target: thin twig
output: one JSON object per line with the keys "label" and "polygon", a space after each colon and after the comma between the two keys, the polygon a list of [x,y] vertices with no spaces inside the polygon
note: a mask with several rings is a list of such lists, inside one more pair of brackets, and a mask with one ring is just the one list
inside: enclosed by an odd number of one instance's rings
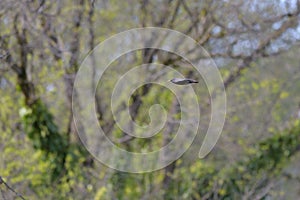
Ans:
{"label": "thin twig", "polygon": [[17,192],[4,181],[0,175],[0,185],[4,184],[6,187],[8,189],[14,193],[15,195],[19,197],[23,200],[25,200],[25,199],[22,195]]}

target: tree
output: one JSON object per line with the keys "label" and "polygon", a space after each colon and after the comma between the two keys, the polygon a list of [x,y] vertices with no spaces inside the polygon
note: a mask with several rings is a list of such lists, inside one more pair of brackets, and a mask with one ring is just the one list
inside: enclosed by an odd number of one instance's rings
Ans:
{"label": "tree", "polygon": [[[120,199],[159,198],[172,199],[175,195],[185,198],[201,199],[210,198],[231,198],[243,196],[247,198],[264,198],[275,186],[273,176],[282,177],[282,171],[289,161],[300,150],[294,142],[299,140],[297,125],[291,125],[291,112],[298,104],[299,84],[299,25],[300,1],[225,1],[213,0],[201,1],[197,0],[139,1],[109,1],[105,0],[93,1],[80,0],[52,1],[32,1],[2,0],[0,12],[0,93],[3,106],[0,110],[1,138],[0,148],[4,153],[1,159],[2,178],[25,197],[36,199],[45,197],[62,199],[71,196],[70,198],[112,197]],[[161,27],[177,30],[193,38],[208,51],[209,55],[217,64],[222,74],[228,97],[228,119],[222,138],[210,156],[203,161],[195,161],[195,154],[201,141],[201,135],[186,155],[162,170],[146,174],[136,175],[113,171],[95,162],[83,147],[78,137],[73,119],[72,102],[73,84],[81,63],[85,57],[99,42],[116,33],[135,27],[148,27],[150,26]],[[96,109],[99,122],[108,137],[120,147],[132,151],[139,149],[147,151],[168,143],[178,128],[179,105],[171,92],[154,84],[146,84],[133,93],[129,102],[120,102],[119,113],[126,113],[129,106],[132,119],[139,124],[149,124],[149,118],[145,114],[153,103],[158,103],[164,106],[174,123],[170,123],[157,136],[146,141],[128,135],[119,129],[110,110],[109,96],[120,74],[139,64],[155,62],[171,66],[186,76],[193,77],[198,76],[190,65],[182,58],[167,52],[150,49],[144,49],[140,51],[131,52],[116,60],[106,72],[110,78],[102,80],[108,84],[100,86],[92,84],[92,88],[98,88],[95,95]],[[201,115],[202,123],[199,132],[206,131],[211,110],[209,104],[210,98],[203,80],[199,80],[202,84],[195,89],[201,98]],[[196,50],[189,52],[199,62],[209,58],[195,55]],[[268,163],[273,162],[276,172],[269,172]],[[96,57],[92,63],[95,73],[97,69]],[[58,192],[51,193],[49,187],[57,188]],[[220,170],[229,161],[233,165]],[[34,155],[26,160],[26,155]],[[260,140],[258,146],[253,145]]]}

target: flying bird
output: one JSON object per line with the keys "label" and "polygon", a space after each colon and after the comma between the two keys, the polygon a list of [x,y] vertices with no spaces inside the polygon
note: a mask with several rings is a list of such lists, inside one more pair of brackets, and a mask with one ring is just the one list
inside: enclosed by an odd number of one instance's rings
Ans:
{"label": "flying bird", "polygon": [[192,79],[184,78],[174,78],[169,81],[171,82],[178,85],[186,85],[196,83],[198,83],[198,81]]}

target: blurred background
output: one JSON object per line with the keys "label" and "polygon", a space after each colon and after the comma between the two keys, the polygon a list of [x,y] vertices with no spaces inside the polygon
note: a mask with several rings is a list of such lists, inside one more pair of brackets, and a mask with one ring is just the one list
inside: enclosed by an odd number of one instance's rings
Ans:
{"label": "blurred background", "polygon": [[[62,1],[30,0],[0,0],[0,199],[121,199],[300,199],[300,193],[300,36],[300,0],[250,0],[136,0],[121,1],[111,0],[66,0]],[[72,95],[74,80],[83,60],[96,45],[113,35],[132,28],[150,27],[148,26],[172,29],[188,35],[206,49],[210,57],[196,55],[192,57],[198,62],[204,62],[210,58],[214,60],[223,78],[227,96],[227,110],[226,121],[221,137],[211,153],[203,159],[198,158],[199,149],[210,118],[210,98],[205,83],[188,62],[180,57],[168,52],[145,49],[128,53],[115,61],[95,88],[96,112],[100,125],[109,138],[118,146],[129,151],[143,152],[158,149],[166,144],[175,136],[180,118],[180,109],[173,93],[160,85],[147,84],[137,89],[132,95],[130,101],[121,103],[119,112],[125,112],[130,109],[131,118],[140,125],[149,124],[148,112],[151,105],[158,104],[162,105],[173,123],[168,123],[155,137],[148,139],[139,139],[131,137],[118,128],[113,118],[110,106],[111,93],[119,77],[135,66],[153,62],[171,66],[187,77],[199,79],[200,83],[193,86],[198,95],[201,109],[199,136],[183,156],[165,168],[154,172],[139,174],[131,174],[110,169],[93,158],[82,145],[75,127],[72,110]],[[159,72],[148,69],[154,74]]]}

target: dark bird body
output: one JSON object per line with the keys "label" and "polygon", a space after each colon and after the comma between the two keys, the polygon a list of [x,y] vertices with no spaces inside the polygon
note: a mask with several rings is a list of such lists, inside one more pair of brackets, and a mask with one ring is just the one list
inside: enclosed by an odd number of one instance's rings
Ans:
{"label": "dark bird body", "polygon": [[174,78],[170,80],[172,83],[179,85],[186,85],[196,83],[198,83],[198,81],[192,79],[184,78]]}

